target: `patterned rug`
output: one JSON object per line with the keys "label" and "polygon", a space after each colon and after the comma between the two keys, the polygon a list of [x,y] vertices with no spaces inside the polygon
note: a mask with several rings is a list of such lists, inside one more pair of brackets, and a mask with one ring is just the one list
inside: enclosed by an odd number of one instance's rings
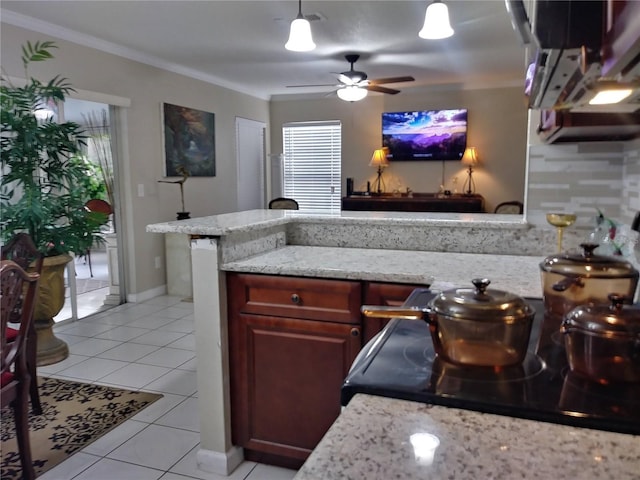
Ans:
{"label": "patterned rug", "polygon": [[[39,389],[43,411],[41,415],[30,415],[30,438],[33,462],[37,476],[47,471],[111,430],[142,409],[163,396],[158,394],[133,391],[51,378],[39,377]],[[11,408],[2,409],[1,427],[1,459],[0,480],[19,480],[22,476],[15,435],[15,426]]]}

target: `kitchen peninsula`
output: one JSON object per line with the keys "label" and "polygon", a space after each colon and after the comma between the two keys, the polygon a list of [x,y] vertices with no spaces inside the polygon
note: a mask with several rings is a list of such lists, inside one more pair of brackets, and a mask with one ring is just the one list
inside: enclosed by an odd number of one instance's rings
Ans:
{"label": "kitchen peninsula", "polygon": [[[518,216],[507,215],[379,212],[342,212],[334,214],[311,214],[295,211],[256,210],[146,226],[148,232],[192,235],[191,252],[193,275],[193,289],[201,428],[201,450],[197,453],[200,469],[228,475],[243,459],[242,450],[232,445],[227,310],[227,272],[408,284],[431,284],[433,288],[468,285],[472,277],[487,277],[492,281],[491,288],[506,290],[525,296],[541,297],[538,262],[554,250],[555,232],[549,228],[535,228]],[[566,245],[577,244],[579,236],[567,231]]]}

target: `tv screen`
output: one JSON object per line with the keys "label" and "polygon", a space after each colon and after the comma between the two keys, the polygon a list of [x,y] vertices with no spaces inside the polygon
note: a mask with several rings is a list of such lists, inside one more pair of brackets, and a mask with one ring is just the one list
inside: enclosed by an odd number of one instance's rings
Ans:
{"label": "tv screen", "polygon": [[392,161],[447,160],[461,160],[466,147],[467,131],[467,109],[449,109],[447,110],[433,110],[398,112],[383,112],[382,117],[382,126],[383,146],[389,149],[388,159]]}

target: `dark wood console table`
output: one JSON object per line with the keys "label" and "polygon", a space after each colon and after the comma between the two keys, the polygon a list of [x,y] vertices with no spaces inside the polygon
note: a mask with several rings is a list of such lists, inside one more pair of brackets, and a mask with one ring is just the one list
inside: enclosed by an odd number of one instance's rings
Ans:
{"label": "dark wood console table", "polygon": [[467,213],[484,213],[484,199],[481,195],[475,194],[471,195],[455,194],[440,197],[436,194],[422,193],[415,193],[410,197],[406,195],[396,196],[389,194],[362,196],[351,196],[342,198],[342,210],[359,211],[399,211],[422,212],[444,212]]}

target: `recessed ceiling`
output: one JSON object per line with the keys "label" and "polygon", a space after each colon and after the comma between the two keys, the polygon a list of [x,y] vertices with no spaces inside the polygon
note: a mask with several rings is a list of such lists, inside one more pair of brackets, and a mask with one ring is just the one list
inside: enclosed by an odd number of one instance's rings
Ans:
{"label": "recessed ceiling", "polygon": [[292,85],[337,83],[335,73],[348,70],[349,65],[344,58],[345,53],[360,53],[356,68],[366,72],[370,79],[410,75],[416,82],[392,85],[404,92],[426,87],[455,85],[461,89],[524,84],[525,50],[511,26],[504,2],[499,0],[446,0],[455,36],[442,40],[423,40],[416,35],[422,26],[428,1],[302,1],[303,14],[318,16],[311,24],[316,50],[304,53],[285,51],[290,21],[297,15],[298,1],[12,1],[2,0],[2,21],[110,52],[182,73],[262,98],[282,99],[292,95],[325,94],[332,91],[331,87],[287,88]]}

